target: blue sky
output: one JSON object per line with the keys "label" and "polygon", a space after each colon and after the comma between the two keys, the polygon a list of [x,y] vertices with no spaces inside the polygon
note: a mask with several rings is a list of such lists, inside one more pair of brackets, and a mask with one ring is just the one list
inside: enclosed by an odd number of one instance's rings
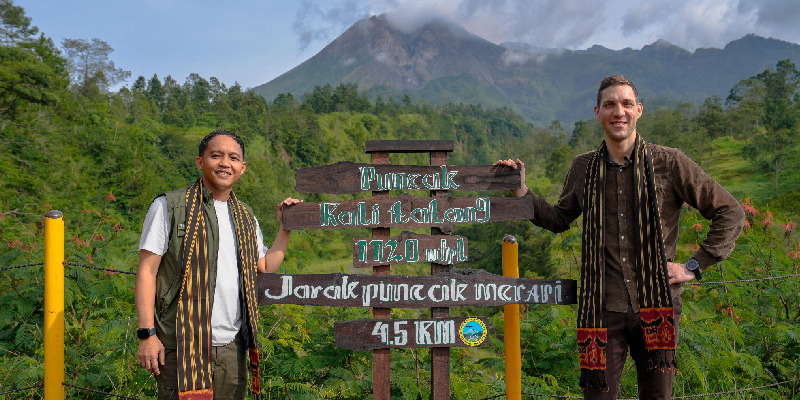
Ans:
{"label": "blue sky", "polygon": [[640,48],[661,38],[692,51],[699,47],[720,47],[749,33],[800,43],[800,1],[788,0],[535,0],[330,0],[268,1],[146,0],[136,1],[16,0],[15,4],[24,7],[33,24],[58,44],[65,38],[102,39],[116,49],[111,58],[117,66],[133,73],[128,85],[139,75],[164,77],[170,75],[181,83],[193,71],[207,79],[214,76],[228,85],[238,82],[244,87],[253,87],[267,82],[311,57],[360,18],[387,12],[401,29],[414,30],[432,17],[445,17],[460,24],[473,33],[495,43],[519,41],[547,48],[583,49],[599,44],[612,49]]}

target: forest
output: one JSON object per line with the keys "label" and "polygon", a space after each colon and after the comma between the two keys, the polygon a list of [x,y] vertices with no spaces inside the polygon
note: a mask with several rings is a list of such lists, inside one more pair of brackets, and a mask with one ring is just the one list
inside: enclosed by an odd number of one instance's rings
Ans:
{"label": "forest", "polygon": [[[194,163],[199,139],[219,127],[233,131],[244,139],[249,172],[236,184],[236,195],[252,206],[269,244],[279,228],[274,206],[288,195],[309,201],[344,200],[366,196],[308,194],[295,192],[295,169],[343,161],[370,162],[363,146],[366,140],[442,139],[455,141],[448,165],[489,165],[501,158],[519,158],[527,164],[527,186],[555,203],[572,157],[596,148],[603,139],[603,130],[587,108],[586,119],[567,127],[557,121],[538,127],[507,108],[488,109],[476,104],[429,104],[412,102],[410,96],[369,98],[354,84],[320,86],[298,98],[284,94],[268,100],[238,85],[192,74],[180,82],[171,76],[136,77],[113,64],[112,47],[100,39],[65,39],[60,45],[39,32],[14,2],[0,2],[0,255],[0,269],[43,262],[43,215],[54,208],[64,213],[66,232],[66,383],[118,395],[145,399],[155,397],[155,379],[135,363],[137,324],[133,292],[141,225],[151,201],[162,192],[188,186],[200,175]],[[704,273],[703,285],[688,285],[684,295],[674,396],[764,388],[714,396],[720,399],[800,399],[800,237],[796,223],[800,215],[800,74],[794,62],[785,60],[733,86],[727,98],[709,97],[701,105],[645,98],[638,130],[647,141],[681,149],[740,200],[748,219],[731,257]],[[334,348],[333,322],[370,317],[370,309],[282,305],[260,307],[261,388],[269,399],[371,399],[371,353]],[[37,385],[43,381],[43,268],[37,265],[0,271],[0,393]],[[452,233],[469,238],[469,261],[459,266],[501,274],[501,239],[510,233],[518,238],[521,277],[579,279],[581,223],[579,218],[565,233],[552,234],[525,221],[457,226]],[[521,313],[523,393],[580,396],[575,322],[577,306],[524,306]],[[451,387],[453,399],[481,399],[504,394],[503,316],[501,307],[452,307],[451,316],[488,316],[493,326],[489,347],[451,349]],[[364,273],[352,268],[351,238],[370,234],[362,229],[293,232],[289,251],[279,273]],[[404,400],[430,397],[430,352],[426,349],[392,350],[392,397]],[[691,208],[683,209],[677,259],[686,260],[704,239],[710,223]],[[636,397],[636,377],[629,358],[623,377],[621,398]],[[428,164],[427,154],[392,154],[392,164]],[[429,275],[428,265],[392,266],[392,274]],[[392,309],[393,318],[420,318],[431,315],[428,310]],[[66,388],[67,398],[102,399],[104,395]],[[5,398],[43,398],[42,388],[34,388]],[[117,91],[110,89],[122,81],[131,82]],[[455,192],[460,197],[485,193]],[[648,104],[675,104],[648,108]]]}

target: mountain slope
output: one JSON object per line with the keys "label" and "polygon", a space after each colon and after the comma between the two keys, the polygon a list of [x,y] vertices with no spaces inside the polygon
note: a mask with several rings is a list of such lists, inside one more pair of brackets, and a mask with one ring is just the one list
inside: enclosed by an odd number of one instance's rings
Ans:
{"label": "mountain slope", "polygon": [[522,43],[494,44],[470,33],[451,21],[435,20],[412,32],[400,31],[383,15],[359,21],[312,58],[270,82],[256,87],[254,91],[270,100],[280,93],[292,92],[296,97],[312,91],[315,85],[355,82],[371,96],[383,95],[398,98],[407,92],[414,99],[436,104],[451,102],[478,103],[491,107],[507,106],[540,124],[548,124],[554,119],[570,122],[591,117],[598,83],[604,76],[617,73],[626,75],[636,83],[645,105],[659,98],[699,103],[713,94],[725,98],[733,85],[774,65],[781,59],[800,60],[800,45],[750,34],[731,42],[722,49],[701,48],[692,53],[661,39],[638,50],[629,49],[613,50],[597,45],[585,50],[545,49]]}

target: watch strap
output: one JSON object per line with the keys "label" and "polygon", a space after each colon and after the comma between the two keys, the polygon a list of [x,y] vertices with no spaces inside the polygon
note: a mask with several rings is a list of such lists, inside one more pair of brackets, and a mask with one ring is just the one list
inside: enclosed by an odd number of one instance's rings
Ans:
{"label": "watch strap", "polygon": [[141,340],[146,339],[156,334],[156,332],[155,328],[141,328],[137,330],[137,338]]}

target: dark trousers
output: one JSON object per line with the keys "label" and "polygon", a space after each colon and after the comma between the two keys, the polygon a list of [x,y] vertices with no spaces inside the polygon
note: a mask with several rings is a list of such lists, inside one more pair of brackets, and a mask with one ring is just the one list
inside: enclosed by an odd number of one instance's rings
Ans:
{"label": "dark trousers", "polygon": [[[584,400],[616,400],[619,396],[621,375],[629,352],[636,365],[638,388],[640,400],[666,400],[671,399],[674,371],[663,372],[659,370],[647,371],[647,353],[641,327],[640,313],[634,313],[630,305],[626,313],[616,312],[607,312],[608,340],[606,351],[606,381],[610,390],[606,393],[596,389],[584,391]],[[672,299],[675,312],[675,327],[677,338],[682,305],[679,295]]]}
{"label": "dark trousers", "polygon": [[[214,393],[214,399],[221,399],[244,400],[248,385],[247,380],[248,374],[246,344],[241,331],[232,342],[225,346],[214,346],[211,351],[212,361],[212,385]],[[158,400],[178,400],[177,351],[173,349],[165,349],[165,365],[160,367],[160,375],[156,375],[158,390]]]}

